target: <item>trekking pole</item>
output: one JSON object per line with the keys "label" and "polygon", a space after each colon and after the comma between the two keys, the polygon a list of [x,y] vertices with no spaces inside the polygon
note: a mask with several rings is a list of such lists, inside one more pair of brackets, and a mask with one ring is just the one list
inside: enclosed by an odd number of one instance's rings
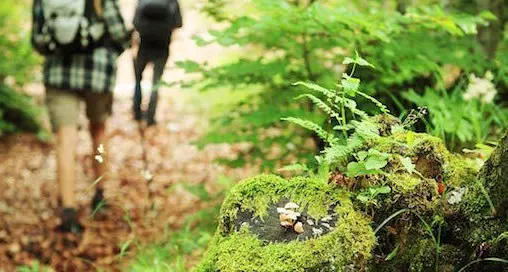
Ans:
{"label": "trekking pole", "polygon": [[[143,169],[141,174],[147,183],[148,199],[152,199],[152,194],[150,188],[150,186],[153,180],[153,176],[149,169],[148,156],[147,157],[145,131],[146,127],[141,120],[137,122],[138,126],[138,130],[141,137],[142,158],[143,164]],[[132,58],[135,66],[136,56],[134,50],[131,50],[132,54]],[[138,51],[139,49],[139,39],[137,43],[138,47]],[[155,207],[154,206],[154,203],[152,203],[151,208]]]}
{"label": "trekking pole", "polygon": [[138,122],[138,130],[140,134],[141,138],[142,155],[143,167],[143,173],[142,171],[143,178],[147,181],[148,191],[148,195],[151,199],[151,195],[150,186],[153,180],[153,176],[150,171],[148,165],[148,158],[146,148],[146,143],[145,130],[146,126],[143,125],[142,122]]}

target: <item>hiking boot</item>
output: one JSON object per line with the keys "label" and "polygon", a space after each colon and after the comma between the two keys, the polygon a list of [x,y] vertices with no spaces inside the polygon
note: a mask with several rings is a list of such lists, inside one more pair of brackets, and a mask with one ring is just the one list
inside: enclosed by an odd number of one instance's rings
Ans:
{"label": "hiking boot", "polygon": [[91,203],[92,213],[94,214],[103,212],[107,206],[106,199],[105,201],[104,194],[104,190],[101,188],[97,188],[94,196]]}
{"label": "hiking boot", "polygon": [[158,101],[158,91],[154,90],[151,94],[150,100],[146,114],[147,126],[152,126],[156,124],[155,118]]}
{"label": "hiking boot", "polygon": [[82,232],[83,232],[84,228],[79,222],[76,210],[73,208],[64,208],[62,212],[61,219],[61,223],[57,228],[58,231],[68,233],[78,234]]}
{"label": "hiking boot", "polygon": [[141,111],[134,111],[134,120],[137,121],[142,121],[143,117],[143,115]]}
{"label": "hiking boot", "polygon": [[157,121],[154,119],[148,119],[147,122],[147,126],[149,127],[153,126],[157,124]]}

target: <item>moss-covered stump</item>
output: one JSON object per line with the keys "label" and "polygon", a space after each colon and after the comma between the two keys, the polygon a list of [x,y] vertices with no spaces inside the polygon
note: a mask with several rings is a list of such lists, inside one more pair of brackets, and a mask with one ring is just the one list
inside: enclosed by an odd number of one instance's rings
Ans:
{"label": "moss-covered stump", "polygon": [[465,271],[508,271],[508,264],[492,261],[492,258],[508,259],[508,136],[503,138],[496,150],[481,169],[479,161],[450,153],[440,139],[424,134],[407,131],[395,117],[381,115],[370,120],[368,133],[352,135],[361,143],[341,150],[341,156],[329,164],[331,173],[329,181],[309,178],[296,178],[288,181],[275,176],[261,176],[242,182],[232,190],[223,204],[218,231],[206,257],[197,271],[411,271],[431,271],[454,272],[473,262]]}
{"label": "moss-covered stump", "polygon": [[[232,189],[222,206],[218,230],[214,239],[202,263],[197,267],[196,271],[326,271],[363,271],[376,241],[367,218],[355,210],[347,192],[318,180],[307,178],[298,178],[287,180],[272,175],[263,175],[242,182]],[[296,215],[295,220],[285,227],[281,224],[285,208],[292,209]]]}

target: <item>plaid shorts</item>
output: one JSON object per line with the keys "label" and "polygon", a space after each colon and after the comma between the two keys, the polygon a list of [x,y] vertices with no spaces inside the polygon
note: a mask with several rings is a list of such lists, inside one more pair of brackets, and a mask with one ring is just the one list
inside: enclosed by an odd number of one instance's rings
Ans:
{"label": "plaid shorts", "polygon": [[81,101],[85,102],[86,108],[86,115],[91,123],[101,123],[106,121],[110,117],[112,112],[113,94],[109,93],[77,92],[50,88],[46,88],[46,97],[45,101],[47,106],[53,130],[55,131],[62,126],[78,126],[79,118],[81,107]]}

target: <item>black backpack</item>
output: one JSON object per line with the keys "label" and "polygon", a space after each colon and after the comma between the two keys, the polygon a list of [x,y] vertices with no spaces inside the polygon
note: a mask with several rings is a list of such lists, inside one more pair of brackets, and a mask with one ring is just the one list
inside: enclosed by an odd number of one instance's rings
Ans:
{"label": "black backpack", "polygon": [[92,0],[35,0],[33,6],[33,19],[32,42],[35,49],[40,53],[44,55],[63,54],[87,53],[104,44],[106,29],[104,20],[97,15]]}
{"label": "black backpack", "polygon": [[172,30],[182,27],[182,18],[178,1],[176,0],[139,0],[138,6],[137,6],[133,24],[140,35],[142,42],[146,42],[153,44],[168,45],[170,41]]}

